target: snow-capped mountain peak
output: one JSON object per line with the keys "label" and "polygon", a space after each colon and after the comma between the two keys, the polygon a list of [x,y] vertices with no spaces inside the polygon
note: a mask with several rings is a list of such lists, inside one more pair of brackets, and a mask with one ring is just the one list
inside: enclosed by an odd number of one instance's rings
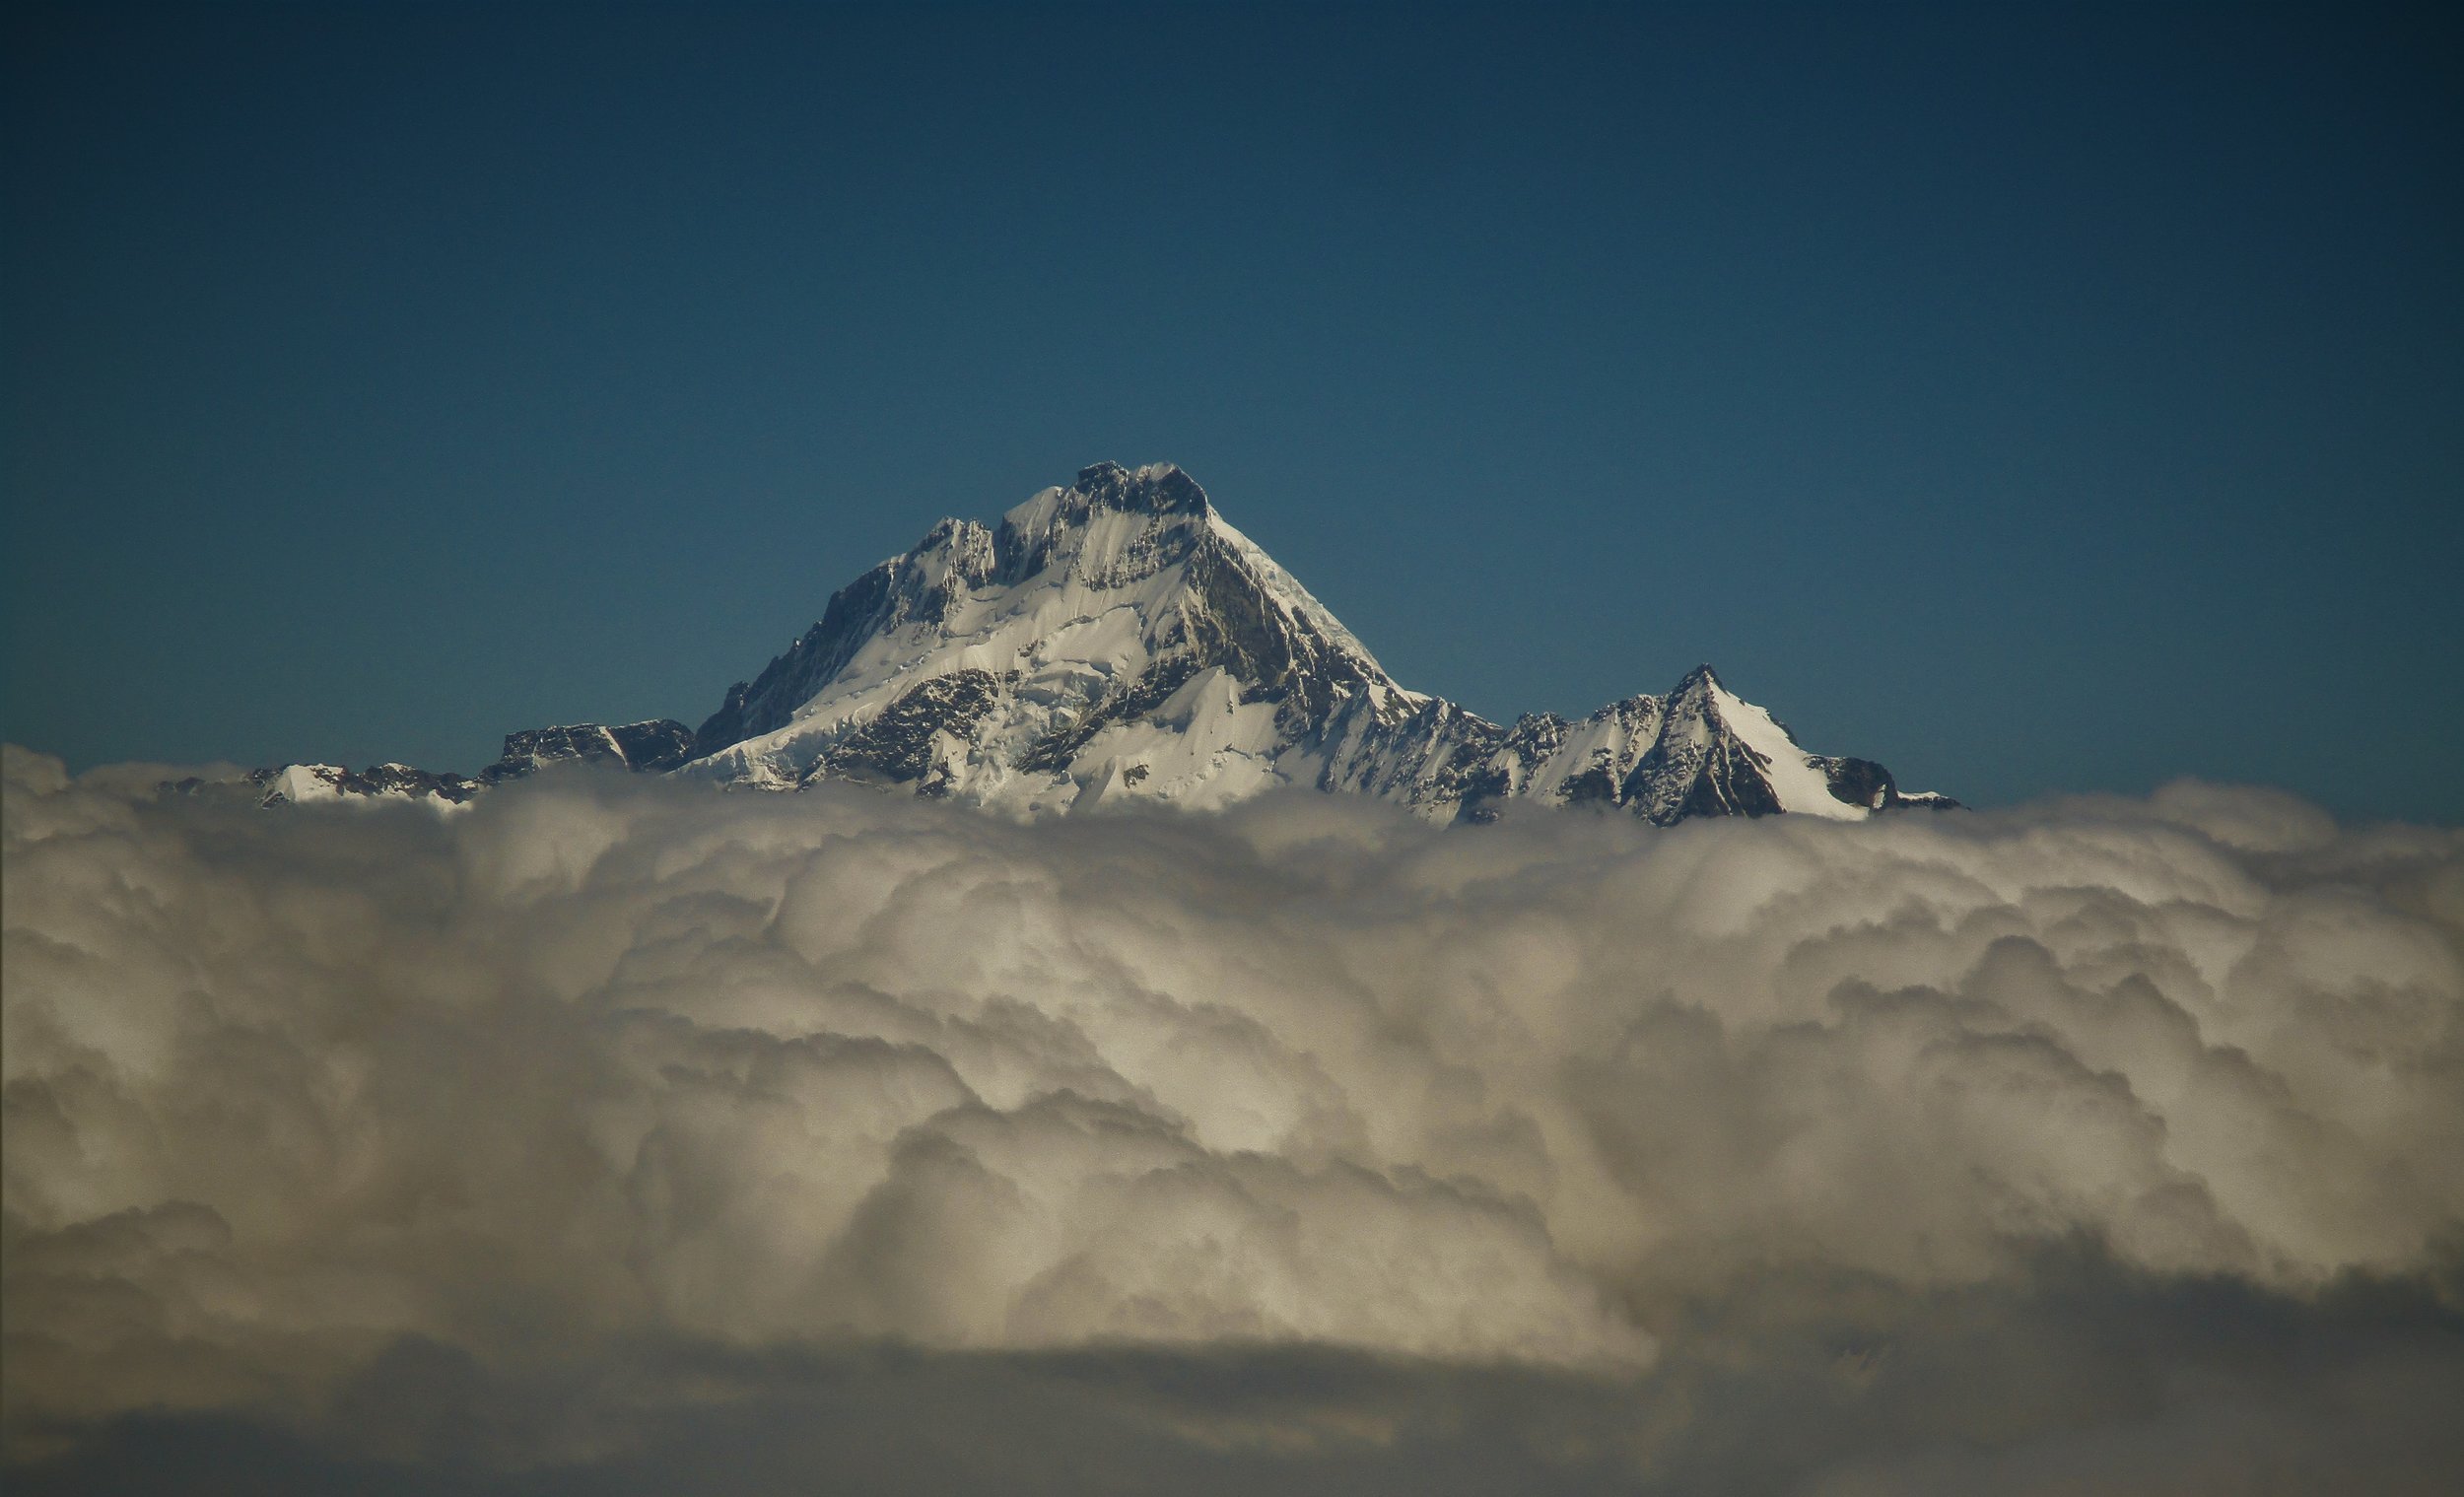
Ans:
{"label": "snow-capped mountain peak", "polygon": [[1951,804],[1941,796],[1903,796],[1877,763],[1810,754],[1773,715],[1730,692],[1704,664],[1666,697],[1630,696],[1576,721],[1539,713],[1503,728],[1446,700],[1404,689],[1302,584],[1218,513],[1201,487],[1176,465],[1101,462],[1008,510],[995,527],[959,517],[936,522],[912,550],[879,563],[830,598],[820,619],[692,731],[673,721],[530,730],[508,737],[505,758],[479,777],[488,784],[562,759],[588,759],[764,788],[792,789],[826,779],[857,781],[1017,813],[1082,811],[1143,799],[1214,807],[1283,784],[1396,800],[1435,819],[1489,820],[1510,800],[1621,809],[1659,824],[1704,815],[1807,814],[1852,820],[1905,804]]}
{"label": "snow-capped mountain peak", "polygon": [[[823,777],[915,782],[923,791],[1035,811],[1072,805],[1107,754],[1161,756],[1148,719],[1206,753],[1168,776],[1148,763],[1144,793],[1198,794],[1210,801],[1260,788],[1281,777],[1268,764],[1309,721],[1355,700],[1381,715],[1417,704],[1303,586],[1216,514],[1199,485],[1170,463],[1130,469],[1105,462],[1011,509],[994,531],[966,520],[943,520],[913,551],[885,561],[831,599],[821,621],[723,704],[696,734],[691,773],[777,788]],[[1224,710],[1193,717],[1199,696]]]}

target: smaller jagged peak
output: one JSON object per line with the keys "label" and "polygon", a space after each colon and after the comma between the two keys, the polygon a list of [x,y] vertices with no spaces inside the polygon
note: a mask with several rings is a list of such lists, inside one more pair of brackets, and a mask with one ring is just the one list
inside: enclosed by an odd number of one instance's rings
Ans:
{"label": "smaller jagged peak", "polygon": [[1665,704],[1663,699],[1647,694],[1636,694],[1607,704],[1591,713],[1584,720],[1591,722],[1605,722],[1612,720],[1655,716],[1663,711]]}
{"label": "smaller jagged peak", "polygon": [[967,545],[982,537],[983,542],[989,544],[991,536],[990,529],[974,519],[946,517],[937,522],[927,531],[915,549],[919,552],[934,550],[954,544]]}
{"label": "smaller jagged peak", "polygon": [[1667,701],[1672,712],[1706,713],[1734,728],[1745,729],[1749,722],[1760,721],[1779,734],[1796,751],[1793,731],[1764,708],[1742,697],[1718,678],[1707,662],[1690,670]]}
{"label": "smaller jagged peak", "polygon": [[1708,663],[1698,665],[1686,673],[1662,701],[1661,709],[1671,720],[1697,721],[1722,717],[1721,698],[1736,700],[1720,681]]}

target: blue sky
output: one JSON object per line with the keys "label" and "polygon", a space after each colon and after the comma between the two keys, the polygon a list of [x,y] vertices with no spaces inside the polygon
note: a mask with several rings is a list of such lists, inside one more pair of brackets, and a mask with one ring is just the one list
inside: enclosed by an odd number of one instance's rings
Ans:
{"label": "blue sky", "polygon": [[1540,9],[349,7],[28,8],[6,22],[5,442],[7,737],[71,759],[396,760],[474,770],[507,730],[550,721],[701,715],[814,617],[829,592],[949,512],[987,517],[1096,458],[1179,461],[1408,682],[1499,717],[1665,689],[1699,659],[1825,748],[1982,803],[2201,776],[2285,784],[2347,815],[2464,821],[2464,41],[2438,10],[1956,7]]}

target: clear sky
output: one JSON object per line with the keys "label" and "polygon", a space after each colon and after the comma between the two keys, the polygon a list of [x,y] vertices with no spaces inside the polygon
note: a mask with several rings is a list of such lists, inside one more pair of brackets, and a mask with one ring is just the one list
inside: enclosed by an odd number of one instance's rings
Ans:
{"label": "clear sky", "polygon": [[1986,803],[2196,776],[2282,783],[2346,814],[2464,821],[2464,44],[2450,7],[1399,9],[331,7],[16,7],[4,24],[7,737],[86,765],[118,759],[399,761],[475,770],[506,730],[552,721],[702,715],[816,616],[830,591],[947,513],[988,517],[1096,459],[1179,461],[1408,682],[1501,718],[1665,689],[1704,658],[1819,749],[1882,758],[1907,783]]}

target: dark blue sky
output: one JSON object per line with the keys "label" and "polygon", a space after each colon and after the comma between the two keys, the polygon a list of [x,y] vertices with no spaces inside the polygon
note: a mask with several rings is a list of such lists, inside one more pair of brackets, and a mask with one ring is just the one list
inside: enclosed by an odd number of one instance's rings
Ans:
{"label": "dark blue sky", "polygon": [[6,45],[6,736],[86,764],[122,758],[382,759],[473,770],[512,727],[704,713],[815,616],[829,592],[949,512],[988,517],[1096,458],[1179,460],[1408,681],[1499,717],[1666,688],[1699,658],[1825,748],[1983,803],[2198,775],[2286,784],[2345,813],[2464,821],[2464,86],[2457,26],[2438,12],[1862,7],[1444,12],[1223,7],[625,11],[586,6],[126,10],[15,7]]}

